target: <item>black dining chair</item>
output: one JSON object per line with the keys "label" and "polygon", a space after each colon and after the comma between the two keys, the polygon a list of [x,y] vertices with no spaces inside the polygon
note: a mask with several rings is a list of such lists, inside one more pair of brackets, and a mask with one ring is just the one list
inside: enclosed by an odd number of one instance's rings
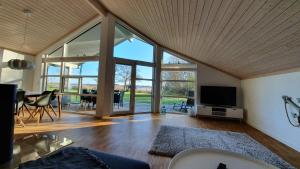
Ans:
{"label": "black dining chair", "polygon": [[[84,107],[86,110],[87,105],[88,107],[89,105],[92,101],[92,97],[90,96],[80,96],[80,99],[81,107]],[[86,89],[82,89],[82,92],[80,93],[85,94],[92,94]]]}
{"label": "black dining chair", "polygon": [[114,106],[117,104],[119,110],[120,104],[120,92],[114,92]]}
{"label": "black dining chair", "polygon": [[20,114],[21,112],[23,117],[24,115],[24,107],[27,112],[28,112],[29,116],[33,116],[32,115],[30,111],[26,105],[28,103],[34,102],[32,101],[27,98],[26,99],[25,93],[27,93],[23,90],[19,89],[17,92],[17,98],[18,106],[16,110],[18,110],[17,112],[19,117]]}
{"label": "black dining chair", "polygon": [[[93,102],[93,107],[91,108],[94,108],[95,104],[96,106],[97,96],[92,96],[91,98],[92,104]],[[97,90],[91,90],[91,94],[97,95]]]}
{"label": "black dining chair", "polygon": [[24,128],[25,126],[25,125],[21,118],[19,117],[21,109],[23,113],[23,117],[24,115],[23,108],[25,95],[25,91],[21,90],[18,90],[16,94],[16,109],[14,114],[15,116],[16,125],[18,121]]}
{"label": "black dining chair", "polygon": [[53,92],[51,91],[44,91],[40,97],[38,97],[36,101],[32,103],[30,103],[27,105],[35,107],[35,109],[32,114],[33,114],[34,117],[39,114],[39,116],[37,122],[38,124],[42,118],[44,114],[45,111],[48,116],[49,116],[52,121],[54,121],[49,111],[49,107],[51,103],[51,99],[53,95]]}
{"label": "black dining chair", "polygon": [[56,89],[55,88],[52,92],[51,100],[49,106],[52,111],[57,118],[57,115],[52,104],[51,105],[52,101],[54,101],[56,98],[56,94],[60,91]]}

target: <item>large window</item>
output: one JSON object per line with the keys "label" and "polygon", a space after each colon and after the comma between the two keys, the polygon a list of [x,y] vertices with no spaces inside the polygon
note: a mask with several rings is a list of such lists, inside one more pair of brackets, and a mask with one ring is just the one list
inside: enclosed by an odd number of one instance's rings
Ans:
{"label": "large window", "polygon": [[92,56],[97,56],[99,55],[100,47],[100,24],[97,24],[97,25],[93,27],[79,36],[74,39],[66,44],[66,52],[65,57],[73,57]]}
{"label": "large window", "polygon": [[189,109],[193,109],[195,102],[195,97],[194,95],[196,87],[196,65],[190,62],[180,58],[179,57],[165,51],[163,54],[162,62],[161,81],[161,107],[162,111],[171,112],[175,112],[186,113]]}
{"label": "large window", "polygon": [[85,93],[82,91],[86,91],[97,90],[98,74],[98,65],[99,65],[98,61],[89,61],[85,62],[65,62],[64,65],[64,73],[62,77],[63,79],[63,92],[68,93],[76,94],[80,94]]}
{"label": "large window", "polygon": [[151,112],[152,110],[152,101],[153,95],[152,91],[153,87],[153,67],[143,66],[137,65],[136,68],[136,81],[135,86],[136,84],[135,93],[135,111],[136,113],[143,112]]}
{"label": "large window", "polygon": [[[78,112],[91,114],[95,114],[97,90],[98,76],[99,59],[98,59],[100,48],[100,24],[98,24],[81,34],[80,35],[56,50],[50,53],[47,58],[44,59],[43,64],[44,70],[44,74],[42,75],[43,81],[44,90],[52,90],[57,89],[64,93],[62,101],[63,110],[66,111]],[[59,62],[52,60],[58,60],[59,56]],[[53,103],[53,105],[57,105],[57,103]]]}
{"label": "large window", "polygon": [[[100,48],[101,23],[99,23],[70,40],[51,52],[47,53],[43,59],[43,73],[41,76],[44,90],[52,90],[57,89],[64,94],[62,102],[64,111],[85,112],[91,111],[95,113],[97,94]],[[113,53],[114,79],[113,111],[117,113],[131,113],[152,112],[153,107],[154,69],[157,64],[154,54],[155,45],[147,39],[121,23],[116,23],[115,26]],[[191,61],[168,51],[163,51],[163,55],[161,61],[161,70],[157,70],[161,75],[161,79],[157,79],[161,84],[160,102],[161,110],[165,110],[168,112],[179,112],[184,113],[194,107],[196,88],[196,74],[197,66]]]}
{"label": "large window", "polygon": [[64,101],[66,105],[63,110],[79,112],[83,111],[85,113],[95,113],[96,99],[98,79],[98,71],[99,61],[83,61],[79,62],[79,61],[72,62],[64,62],[62,80],[62,86],[61,90],[64,94],[64,98],[63,103]]}
{"label": "large window", "polygon": [[[114,48],[114,57],[116,61],[115,72],[115,81],[114,108],[113,106],[114,112],[124,111],[133,113],[150,112],[152,111],[152,106],[153,94],[152,92],[153,88],[152,83],[153,85],[154,49],[153,45],[142,39],[142,38],[128,30],[128,29],[117,23],[115,27]],[[135,83],[131,84],[131,79],[135,80]],[[118,93],[120,93],[120,99],[118,99],[119,97]],[[119,100],[120,100],[121,104],[118,104]],[[134,111],[130,108],[134,107]],[[134,106],[129,105],[134,103]]]}
{"label": "large window", "polygon": [[45,78],[46,90],[52,90],[56,89],[59,90],[60,88],[60,80],[61,66],[61,62],[49,62],[45,63],[46,67]]}
{"label": "large window", "polygon": [[63,55],[63,49],[64,48],[60,47],[59,48],[52,52],[48,55],[48,58],[53,58],[62,57]]}
{"label": "large window", "polygon": [[114,43],[115,44],[114,51],[114,57],[128,59],[133,60],[137,60],[147,62],[153,62],[153,58],[154,48],[153,46],[142,39],[119,24],[117,24],[115,28],[115,32]]}

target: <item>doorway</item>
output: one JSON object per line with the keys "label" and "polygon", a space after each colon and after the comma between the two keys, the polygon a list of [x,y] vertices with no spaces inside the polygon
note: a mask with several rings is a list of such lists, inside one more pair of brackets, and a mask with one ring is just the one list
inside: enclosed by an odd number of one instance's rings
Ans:
{"label": "doorway", "polygon": [[133,94],[133,90],[132,86],[133,82],[133,77],[135,73],[135,71],[133,71],[133,65],[129,64],[125,64],[117,63],[115,65],[114,92],[113,90],[113,110],[114,114],[131,114],[132,111],[133,113],[132,106],[133,102],[132,100]]}
{"label": "doorway", "polygon": [[114,86],[113,97],[113,114],[131,114],[144,113],[148,113],[152,112],[152,108],[153,96],[152,92],[153,84],[153,67],[151,66],[144,65],[135,61],[129,60],[123,60],[121,61],[116,61],[115,66]]}

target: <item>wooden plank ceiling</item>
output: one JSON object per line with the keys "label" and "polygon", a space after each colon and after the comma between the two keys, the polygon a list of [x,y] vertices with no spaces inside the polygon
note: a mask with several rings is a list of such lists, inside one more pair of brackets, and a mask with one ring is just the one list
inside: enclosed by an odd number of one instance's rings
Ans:
{"label": "wooden plank ceiling", "polygon": [[160,44],[164,46],[235,75],[241,78],[245,78],[267,73],[300,67],[300,2],[296,0],[99,0],[108,10],[140,31]]}
{"label": "wooden plank ceiling", "polygon": [[[2,0],[0,7],[0,47],[20,51],[34,55],[38,53],[48,46],[93,18],[95,18],[98,13],[84,0],[8,0]],[[23,12],[24,9],[29,9],[33,12],[29,18]]]}

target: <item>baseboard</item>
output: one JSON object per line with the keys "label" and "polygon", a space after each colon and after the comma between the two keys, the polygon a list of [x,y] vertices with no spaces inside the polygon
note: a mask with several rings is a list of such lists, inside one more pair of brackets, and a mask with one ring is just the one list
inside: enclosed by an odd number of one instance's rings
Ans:
{"label": "baseboard", "polygon": [[270,131],[260,128],[252,124],[247,121],[245,121],[247,124],[256,129],[262,132],[272,138],[280,142],[290,148],[300,153],[300,149],[299,145],[293,144],[295,143],[288,142],[276,136],[272,135]]}

